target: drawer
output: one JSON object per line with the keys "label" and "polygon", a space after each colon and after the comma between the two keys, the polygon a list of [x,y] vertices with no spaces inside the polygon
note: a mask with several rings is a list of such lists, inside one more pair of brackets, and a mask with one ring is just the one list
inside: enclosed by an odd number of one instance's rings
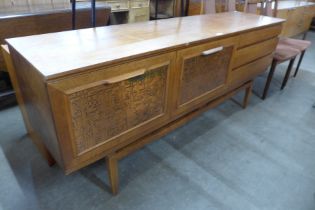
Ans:
{"label": "drawer", "polygon": [[149,7],[149,2],[148,0],[136,1],[131,0],[130,3],[130,7],[132,8],[136,8]]}
{"label": "drawer", "polygon": [[271,63],[272,62],[273,54],[269,54],[269,55],[263,57],[259,59],[248,64],[242,66],[236,69],[231,72],[230,83],[233,84],[240,83],[248,80],[262,73],[267,70]]}
{"label": "drawer", "polygon": [[111,8],[111,10],[112,12],[124,10],[128,10],[129,8],[129,2],[124,0],[120,0],[122,1],[106,1],[106,2]]}
{"label": "drawer", "polygon": [[95,148],[103,152],[118,145],[130,143],[134,138],[152,131],[155,127],[168,120],[168,92],[171,67],[175,58],[175,53],[166,54],[108,68],[92,70],[92,72],[73,77],[52,82],[48,84],[49,94],[53,101],[58,102],[58,104],[51,104],[55,114],[54,118],[56,122],[58,135],[61,141],[69,142],[72,145],[67,154],[73,154],[72,158],[86,155]]}
{"label": "drawer", "polygon": [[278,38],[273,38],[250,46],[237,50],[234,57],[233,68],[234,69],[238,67],[251,62],[257,59],[265,56],[272,53],[275,49],[277,45],[278,41]]}
{"label": "drawer", "polygon": [[207,102],[224,89],[230,69],[231,65],[230,65],[235,47],[237,43],[238,37],[234,37],[227,39],[203,44],[178,51],[177,58],[178,76],[177,74],[176,85],[177,93],[175,105],[176,104],[175,110],[178,112],[185,112],[192,109],[196,106],[201,103]]}
{"label": "drawer", "polygon": [[277,37],[280,33],[282,29],[282,25],[275,25],[275,26],[262,29],[253,31],[240,35],[239,47],[237,48],[240,48],[253,44],[275,37]]}

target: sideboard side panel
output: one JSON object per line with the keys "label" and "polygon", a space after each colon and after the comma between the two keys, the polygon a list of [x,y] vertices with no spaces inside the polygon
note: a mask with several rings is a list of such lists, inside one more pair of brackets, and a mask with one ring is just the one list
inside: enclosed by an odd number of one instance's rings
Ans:
{"label": "sideboard side panel", "polygon": [[48,97],[46,84],[44,79],[32,65],[25,60],[20,54],[10,47],[10,52],[13,59],[14,65],[16,72],[16,78],[19,84],[20,88],[20,92],[23,98],[26,111],[29,117],[29,121],[33,130],[33,132],[38,139],[42,141],[59,165],[63,167],[63,162],[60,155],[59,146],[55,131],[51,110],[49,99]]}

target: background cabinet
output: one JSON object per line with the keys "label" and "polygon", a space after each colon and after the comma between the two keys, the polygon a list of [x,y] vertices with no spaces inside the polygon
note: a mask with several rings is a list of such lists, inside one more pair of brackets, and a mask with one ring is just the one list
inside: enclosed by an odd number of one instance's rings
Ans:
{"label": "background cabinet", "polygon": [[134,1],[130,1],[130,2],[129,21],[127,22],[137,22],[148,21],[149,19],[149,0],[136,0]]}
{"label": "background cabinet", "polygon": [[[149,19],[149,0],[102,0],[112,8],[112,13],[113,19],[118,19],[116,20],[121,20],[116,22],[118,23],[122,23],[129,22],[129,23],[136,22],[148,21]],[[122,17],[125,16],[125,18]]]}
{"label": "background cabinet", "polygon": [[0,3],[0,16],[7,15],[37,12],[44,11],[48,11],[62,9],[66,9],[70,8],[70,0],[1,0]]}
{"label": "background cabinet", "polygon": [[150,17],[149,16],[149,9],[145,7],[141,7],[137,8],[135,7],[131,7],[129,13],[129,18],[128,22],[132,23],[133,22],[137,22],[148,21]]}

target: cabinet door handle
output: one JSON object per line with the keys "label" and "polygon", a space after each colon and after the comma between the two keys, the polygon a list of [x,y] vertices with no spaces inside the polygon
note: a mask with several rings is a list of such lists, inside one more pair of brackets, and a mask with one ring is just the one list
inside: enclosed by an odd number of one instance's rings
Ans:
{"label": "cabinet door handle", "polygon": [[133,78],[139,76],[144,75],[146,71],[145,69],[139,69],[141,70],[134,71],[130,73],[128,73],[118,76],[114,77],[104,80],[100,81],[103,85],[116,83],[119,82],[130,79],[131,78]]}
{"label": "cabinet door handle", "polygon": [[216,48],[215,48],[204,51],[201,53],[203,56],[207,56],[221,51],[223,50],[223,46],[221,46]]}
{"label": "cabinet door handle", "polygon": [[108,85],[112,84],[126,80],[139,76],[143,75],[146,73],[146,69],[141,69],[136,71],[135,71],[118,76],[103,80],[101,80],[87,84],[82,85],[65,91],[66,94],[70,94],[81,91],[87,89],[95,87],[102,85]]}

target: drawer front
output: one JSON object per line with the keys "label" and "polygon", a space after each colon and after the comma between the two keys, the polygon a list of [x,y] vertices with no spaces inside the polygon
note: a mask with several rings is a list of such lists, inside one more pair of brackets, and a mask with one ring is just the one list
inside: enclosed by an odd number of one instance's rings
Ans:
{"label": "drawer front", "polygon": [[282,25],[277,25],[270,27],[258,30],[257,30],[243,34],[240,37],[239,48],[241,48],[259,42],[275,37],[277,37],[280,33],[282,29]]}
{"label": "drawer front", "polygon": [[260,74],[267,70],[271,63],[272,62],[273,54],[269,54],[269,55],[263,57],[248,64],[242,66],[236,69],[231,72],[230,82],[229,83],[234,85],[240,83],[241,83],[255,77]]}
{"label": "drawer front", "polygon": [[269,40],[268,40],[243,48],[240,49],[236,51],[233,61],[233,69],[234,69],[241,66],[251,62],[257,59],[265,56],[272,53],[275,49],[277,45],[278,41],[278,38],[274,38]]}
{"label": "drawer front", "polygon": [[122,1],[106,1],[106,2],[111,8],[112,12],[124,10],[128,10],[129,8],[129,2],[125,0],[120,0]]}
{"label": "drawer front", "polygon": [[[191,101],[198,97],[219,87],[225,84],[227,76],[229,64],[232,54],[233,46],[227,46],[218,52],[208,55],[204,55],[201,53],[192,57],[184,59],[182,73],[180,89],[180,105],[184,104]],[[216,47],[211,49],[217,49]]]}
{"label": "drawer front", "polygon": [[102,81],[96,86],[72,93],[68,95],[68,99],[75,141],[78,153],[81,153],[100,143],[116,136],[165,113],[167,76],[167,72],[168,66],[166,65],[151,70],[145,73],[140,69],[138,73],[127,79],[107,84],[103,84]]}
{"label": "drawer front", "polygon": [[131,0],[130,3],[130,7],[132,8],[136,8],[149,7],[149,2],[148,0],[136,1]]}
{"label": "drawer front", "polygon": [[182,50],[178,52],[177,65],[180,69],[178,76],[177,93],[176,109],[182,111],[189,109],[202,102],[209,101],[212,95],[224,88],[227,80],[228,74],[230,70],[230,62],[237,42],[237,38],[231,38],[219,41],[213,42]]}
{"label": "drawer front", "polygon": [[[175,54],[168,54],[105,69],[101,69],[90,73],[59,81],[49,84],[49,90],[53,102],[58,100],[58,104],[53,105],[54,113],[58,113],[61,116],[55,116],[56,124],[61,127],[56,129],[61,132],[62,141],[71,141],[73,157],[80,156],[85,154],[97,147],[104,146],[104,150],[133,139],[134,136],[143,135],[148,132],[159,124],[165,122],[168,117],[168,89],[170,73],[171,68]],[[62,111],[61,106],[66,108]]]}

